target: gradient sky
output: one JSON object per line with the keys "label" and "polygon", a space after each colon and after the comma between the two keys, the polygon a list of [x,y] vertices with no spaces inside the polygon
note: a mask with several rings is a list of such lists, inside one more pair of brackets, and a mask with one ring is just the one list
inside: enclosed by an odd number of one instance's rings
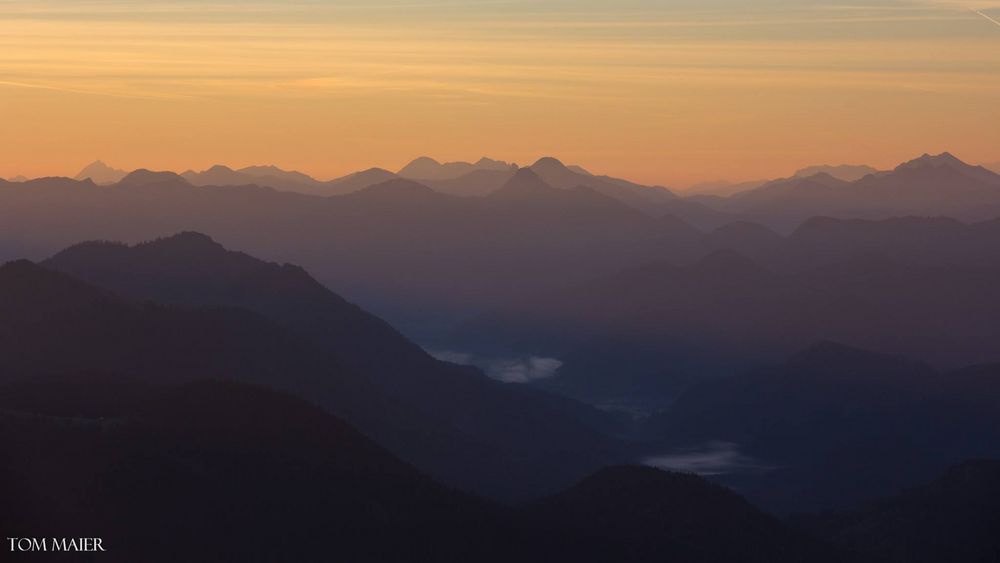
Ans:
{"label": "gradient sky", "polygon": [[270,1],[0,0],[0,176],[71,175],[98,157],[120,168],[202,169],[219,162],[235,166],[272,163],[326,178],[375,165],[395,169],[423,153],[442,160],[473,160],[485,155],[526,164],[546,154],[604,173],[673,186],[704,180],[776,177],[808,164],[863,163],[886,167],[926,152],[950,151],[971,162],[1000,162],[1000,21],[1000,1],[644,0],[316,0]]}

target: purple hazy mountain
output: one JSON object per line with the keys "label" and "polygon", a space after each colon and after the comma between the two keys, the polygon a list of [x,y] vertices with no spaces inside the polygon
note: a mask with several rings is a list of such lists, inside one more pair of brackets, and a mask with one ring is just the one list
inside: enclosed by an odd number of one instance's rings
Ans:
{"label": "purple hazy mountain", "polygon": [[397,172],[397,176],[415,180],[445,180],[457,178],[475,171],[483,170],[507,172],[515,170],[516,165],[484,157],[475,163],[460,162],[441,163],[427,156],[415,159]]}
{"label": "purple hazy mountain", "polygon": [[387,170],[379,168],[371,168],[366,170],[357,172],[322,183],[314,188],[310,193],[327,196],[348,194],[359,191],[370,186],[383,183],[398,178],[397,175]]}
{"label": "purple hazy mountain", "polygon": [[82,180],[89,179],[98,184],[113,184],[119,182],[128,174],[127,171],[110,167],[101,160],[97,160],[81,170],[74,178],[78,180]]}
{"label": "purple hazy mountain", "polygon": [[139,169],[129,173],[119,181],[117,185],[123,187],[158,187],[175,185],[186,186],[191,186],[190,182],[181,176],[173,172],[165,171],[152,171],[145,169]]}
{"label": "purple hazy mountain", "polygon": [[842,218],[877,219],[911,215],[931,216],[944,215],[966,220],[978,221],[990,219],[1000,214],[1000,175],[979,166],[968,165],[949,153],[934,156],[925,155],[900,165],[891,171],[869,174],[854,182],[847,182],[823,172],[809,177],[778,180],[728,198],[709,202],[715,207],[787,231],[812,216],[828,216]]}
{"label": "purple hazy mountain", "polygon": [[807,167],[799,170],[793,175],[796,177],[804,178],[823,173],[843,181],[849,182],[853,182],[870,175],[879,174],[878,170],[870,166],[864,165],[848,165],[847,164],[834,166],[828,165],[819,165]]}

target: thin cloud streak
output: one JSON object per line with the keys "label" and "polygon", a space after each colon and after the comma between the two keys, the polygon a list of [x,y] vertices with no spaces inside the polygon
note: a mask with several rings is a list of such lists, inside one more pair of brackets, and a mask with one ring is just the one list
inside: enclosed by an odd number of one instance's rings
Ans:
{"label": "thin cloud streak", "polygon": [[971,9],[971,11],[979,15],[1000,27],[1000,21],[986,14],[979,10],[975,9]]}

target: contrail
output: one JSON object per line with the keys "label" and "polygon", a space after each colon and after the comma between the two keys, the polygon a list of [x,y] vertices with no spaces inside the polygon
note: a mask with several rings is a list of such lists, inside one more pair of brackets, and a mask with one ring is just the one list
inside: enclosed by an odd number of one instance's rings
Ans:
{"label": "contrail", "polygon": [[971,11],[979,15],[1000,27],[1000,21],[988,15],[977,9],[971,9]]}

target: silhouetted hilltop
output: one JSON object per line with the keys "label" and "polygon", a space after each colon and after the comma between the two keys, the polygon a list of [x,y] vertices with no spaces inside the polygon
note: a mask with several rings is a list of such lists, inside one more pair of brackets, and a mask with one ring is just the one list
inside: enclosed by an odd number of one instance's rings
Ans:
{"label": "silhouetted hilltop", "polygon": [[456,178],[478,170],[501,171],[513,171],[517,166],[508,163],[491,159],[484,157],[475,163],[461,162],[452,162],[443,164],[429,157],[419,157],[408,164],[396,173],[399,177],[417,180],[446,180]]}
{"label": "silhouetted hilltop", "polygon": [[165,171],[152,171],[144,169],[139,169],[129,173],[119,181],[118,186],[139,187],[162,186],[176,185],[189,186],[192,185],[183,177],[173,172]]}
{"label": "silhouetted hilltop", "polygon": [[95,187],[97,184],[91,179],[78,180],[62,177],[43,177],[23,181],[19,187],[28,188],[37,188],[46,189],[65,190],[69,189],[78,190],[81,188],[86,188]]}
{"label": "silhouetted hilltop", "polygon": [[379,168],[372,168],[354,173],[326,182],[315,190],[318,195],[332,196],[335,195],[342,195],[359,191],[367,187],[383,183],[397,178],[397,175],[387,170]]}
{"label": "silhouetted hilltop", "polygon": [[303,185],[313,185],[319,182],[307,174],[296,171],[289,171],[273,165],[258,165],[241,168],[237,172],[258,178],[263,178],[268,180],[273,179],[281,181]]}

